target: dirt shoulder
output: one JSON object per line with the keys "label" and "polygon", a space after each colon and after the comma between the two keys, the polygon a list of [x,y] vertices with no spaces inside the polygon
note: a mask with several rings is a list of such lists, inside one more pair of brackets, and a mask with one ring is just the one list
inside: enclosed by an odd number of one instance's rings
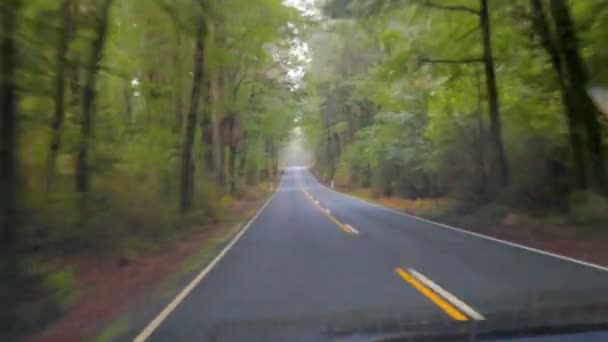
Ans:
{"label": "dirt shoulder", "polygon": [[27,341],[108,341],[123,337],[131,333],[161,309],[189,279],[213,258],[244,226],[256,213],[270,195],[270,191],[246,200],[237,200],[232,204],[224,222],[200,226],[190,235],[147,255],[142,255],[127,264],[116,263],[116,258],[90,257],[64,260],[63,263],[71,265],[75,272],[79,293],[79,300],[61,317],[50,324],[43,330],[25,339]]}
{"label": "dirt shoulder", "polygon": [[345,191],[356,197],[410,214],[437,222],[450,225],[496,238],[557,254],[608,267],[608,251],[605,247],[608,243],[608,233],[600,229],[566,223],[553,223],[546,220],[532,218],[520,213],[508,212],[499,214],[484,212],[464,214],[459,214],[451,208],[455,205],[449,199],[428,199],[410,200],[394,197],[373,197],[369,191],[359,189],[352,191]]}

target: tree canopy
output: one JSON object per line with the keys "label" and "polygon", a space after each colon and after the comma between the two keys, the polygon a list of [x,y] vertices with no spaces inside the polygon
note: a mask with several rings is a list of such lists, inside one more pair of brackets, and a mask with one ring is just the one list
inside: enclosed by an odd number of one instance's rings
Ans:
{"label": "tree canopy", "polygon": [[323,177],[348,187],[371,186],[377,194],[398,195],[411,198],[453,195],[475,202],[503,198],[518,206],[559,206],[568,201],[567,193],[580,190],[607,191],[604,149],[606,117],[591,90],[605,84],[605,57],[599,45],[607,12],[605,2],[552,0],[490,1],[479,0],[439,1],[391,1],[335,0],[325,2],[322,23],[310,35],[312,61],[307,79],[313,108],[306,119],[310,144],[317,154],[317,170]]}

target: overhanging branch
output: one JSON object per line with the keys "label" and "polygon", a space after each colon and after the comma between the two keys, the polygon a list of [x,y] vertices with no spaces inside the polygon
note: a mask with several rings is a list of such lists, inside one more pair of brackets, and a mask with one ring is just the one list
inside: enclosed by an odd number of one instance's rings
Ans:
{"label": "overhanging branch", "polygon": [[459,5],[442,5],[429,1],[425,1],[424,0],[423,5],[430,8],[453,11],[459,11],[477,15],[480,15],[480,12],[476,9],[465,6]]}
{"label": "overhanging branch", "polygon": [[433,59],[421,57],[417,59],[419,63],[438,64],[462,64],[479,63],[484,61],[483,58],[475,58],[453,59]]}

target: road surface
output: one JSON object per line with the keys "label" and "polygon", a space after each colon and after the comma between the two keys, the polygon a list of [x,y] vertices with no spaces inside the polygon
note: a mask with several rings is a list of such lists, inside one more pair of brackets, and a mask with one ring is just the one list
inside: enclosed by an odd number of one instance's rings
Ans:
{"label": "road surface", "polygon": [[276,193],[240,237],[211,269],[178,298],[139,336],[139,340],[156,341],[196,341],[232,339],[265,340],[296,331],[301,340],[314,340],[320,328],[331,329],[371,321],[381,322],[389,317],[411,322],[469,321],[491,319],[495,313],[516,312],[533,308],[560,308],[579,303],[589,303],[608,299],[608,271],[599,268],[486,238],[418,219],[335,192],[319,184],[306,169],[292,168],[286,171]]}

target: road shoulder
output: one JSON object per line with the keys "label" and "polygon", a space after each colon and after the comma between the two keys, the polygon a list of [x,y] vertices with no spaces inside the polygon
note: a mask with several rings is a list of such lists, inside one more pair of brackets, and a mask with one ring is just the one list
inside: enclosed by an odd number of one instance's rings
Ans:
{"label": "road shoulder", "polygon": [[332,189],[326,184],[321,183],[315,177],[315,181],[327,189],[378,207],[417,219],[427,221],[440,226],[461,231],[487,239],[511,245],[517,248],[522,248],[571,261],[608,272],[608,251],[605,247],[608,242],[608,233],[565,224],[555,224],[509,213],[503,217],[484,219],[477,221],[476,217],[464,217],[453,213],[447,216],[437,217],[435,209],[445,204],[445,200],[425,199],[412,201],[395,197],[375,197],[358,189],[351,190],[345,189]]}
{"label": "road shoulder", "polygon": [[[104,261],[85,261],[79,266],[84,275],[78,282],[86,287],[82,288],[82,299],[73,306],[68,312],[34,335],[27,338],[28,341],[87,340],[103,341],[132,340],[197,274],[219,254],[260,210],[274,192],[269,190],[253,199],[235,202],[230,211],[229,219],[224,222],[202,226],[199,231],[167,247],[145,256],[141,256],[134,262],[122,267],[117,267],[115,263]],[[86,279],[95,277],[94,281]]]}

